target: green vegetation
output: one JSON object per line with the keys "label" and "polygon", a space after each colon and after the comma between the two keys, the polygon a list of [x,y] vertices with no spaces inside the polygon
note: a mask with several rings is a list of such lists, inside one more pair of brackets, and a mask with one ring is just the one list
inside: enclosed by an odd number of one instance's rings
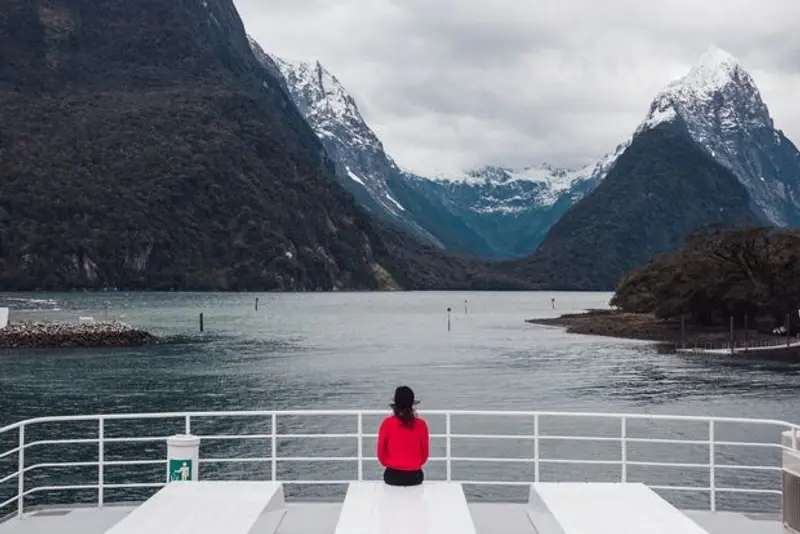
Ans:
{"label": "green vegetation", "polygon": [[628,274],[620,280],[611,304],[631,313],[653,313],[661,319],[675,318],[685,314],[690,321],[704,325],[726,325],[732,316],[739,326],[748,316],[751,325],[766,332],[779,325],[783,325],[788,313],[795,322],[800,304],[800,231],[753,227],[726,229],[718,225],[713,225],[694,232],[688,239],[683,250],[661,256]]}
{"label": "green vegetation", "polygon": [[606,177],[593,192],[571,207],[551,229],[533,256],[512,262],[510,272],[519,277],[534,281],[547,288],[569,290],[613,290],[618,279],[625,273],[646,263],[655,256],[680,249],[687,234],[708,224],[721,223],[731,226],[758,222],[750,208],[750,198],[746,190],[732,173],[716,161],[688,137],[679,124],[665,124],[637,135]]}
{"label": "green vegetation", "polygon": [[440,289],[520,289],[526,286],[509,276],[494,274],[485,263],[445,255],[373,220],[335,181],[334,170],[318,140],[272,74],[253,58],[241,21],[230,0],[11,0],[0,7],[0,184],[0,290],[64,290],[85,288],[233,290]]}

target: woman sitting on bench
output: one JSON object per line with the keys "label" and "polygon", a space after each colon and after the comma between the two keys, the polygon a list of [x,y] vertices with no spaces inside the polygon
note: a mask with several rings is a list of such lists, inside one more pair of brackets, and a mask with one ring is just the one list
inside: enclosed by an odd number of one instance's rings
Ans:
{"label": "woman sitting on bench", "polygon": [[380,427],[377,444],[377,456],[381,464],[385,467],[384,480],[386,484],[396,486],[413,486],[422,484],[424,477],[422,466],[427,462],[429,455],[429,431],[426,421],[415,413],[414,406],[418,404],[412,390],[406,386],[399,386],[395,392],[394,401],[391,405],[394,414],[385,418]]}

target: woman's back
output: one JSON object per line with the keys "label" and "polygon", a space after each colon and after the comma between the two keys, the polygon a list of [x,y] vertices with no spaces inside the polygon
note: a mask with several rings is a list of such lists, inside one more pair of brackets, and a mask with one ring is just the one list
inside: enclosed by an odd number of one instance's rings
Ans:
{"label": "woman's back", "polygon": [[408,423],[396,415],[385,417],[379,429],[377,452],[379,461],[386,467],[399,470],[409,471],[418,470],[427,462],[429,455],[429,431],[426,421],[417,415]]}

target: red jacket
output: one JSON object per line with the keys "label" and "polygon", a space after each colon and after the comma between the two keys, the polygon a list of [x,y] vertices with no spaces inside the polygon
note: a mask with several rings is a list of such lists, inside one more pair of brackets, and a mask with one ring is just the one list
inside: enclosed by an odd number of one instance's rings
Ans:
{"label": "red jacket", "polygon": [[412,471],[420,469],[427,461],[429,457],[429,432],[427,424],[424,419],[417,416],[410,427],[405,425],[399,417],[393,415],[384,419],[379,429],[377,444],[377,457],[381,464],[386,467],[399,470]]}

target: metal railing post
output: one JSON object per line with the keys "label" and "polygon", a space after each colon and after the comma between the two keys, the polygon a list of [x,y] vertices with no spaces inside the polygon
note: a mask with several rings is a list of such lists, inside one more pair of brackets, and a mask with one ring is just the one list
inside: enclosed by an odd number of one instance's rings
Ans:
{"label": "metal railing post", "polygon": [[712,512],[716,511],[716,491],[715,468],[715,421],[711,418],[709,421],[709,465],[710,487],[710,508]]}
{"label": "metal railing post", "polygon": [[277,415],[274,411],[271,415],[271,480],[276,482],[277,478]]}
{"label": "metal railing post", "polygon": [[451,435],[452,431],[451,420],[451,412],[448,411],[446,414],[446,427],[445,431],[446,443],[446,479],[448,482],[452,480],[452,463],[451,459],[452,455],[452,440]]}
{"label": "metal railing post", "polygon": [[357,448],[358,460],[358,481],[363,481],[363,415],[360,411],[357,416],[357,434],[358,444]]}
{"label": "metal railing post", "polygon": [[185,417],[184,427],[184,432],[187,436],[191,434],[191,417],[188,413]]}
{"label": "metal railing post", "polygon": [[25,423],[19,426],[19,440],[18,463],[18,468],[19,472],[18,479],[18,486],[17,515],[21,518],[24,512],[24,475],[25,461],[24,457],[25,439]]}
{"label": "metal railing post", "polygon": [[102,507],[104,504],[104,419],[101,415],[98,420],[98,507]]}
{"label": "metal railing post", "polygon": [[624,415],[621,418],[621,482],[627,482],[627,419]]}
{"label": "metal railing post", "polygon": [[540,441],[539,436],[540,432],[539,425],[539,414],[535,412],[534,417],[534,482],[539,482],[540,478]]}

